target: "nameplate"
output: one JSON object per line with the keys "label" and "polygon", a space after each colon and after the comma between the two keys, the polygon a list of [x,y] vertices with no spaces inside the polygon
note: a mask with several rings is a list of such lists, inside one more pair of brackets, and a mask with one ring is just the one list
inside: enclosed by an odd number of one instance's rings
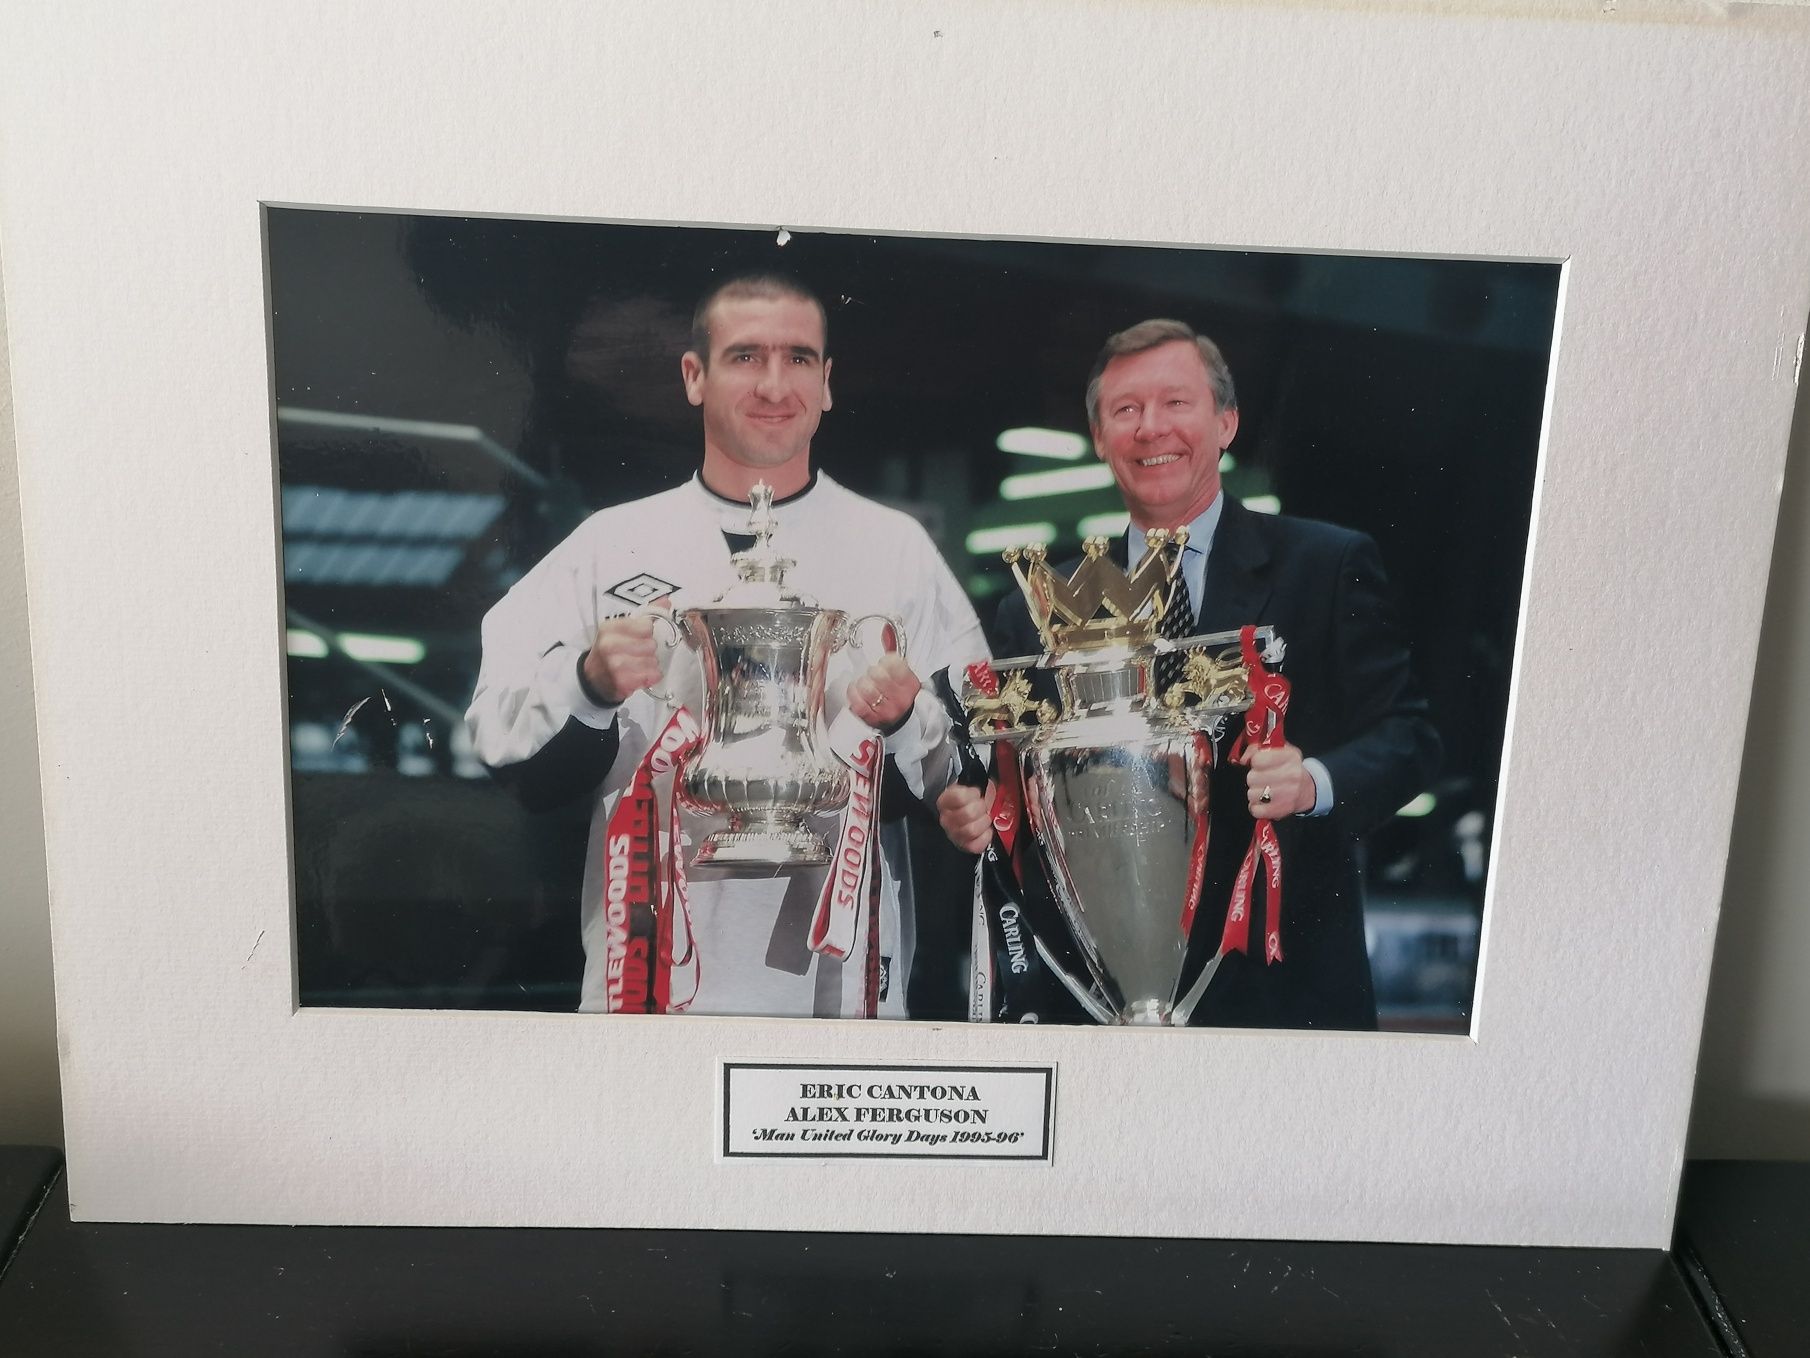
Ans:
{"label": "nameplate", "polygon": [[1054,1067],[821,1065],[724,1061],[722,1068],[720,1155],[725,1158],[882,1158],[1049,1161],[1054,1104]]}

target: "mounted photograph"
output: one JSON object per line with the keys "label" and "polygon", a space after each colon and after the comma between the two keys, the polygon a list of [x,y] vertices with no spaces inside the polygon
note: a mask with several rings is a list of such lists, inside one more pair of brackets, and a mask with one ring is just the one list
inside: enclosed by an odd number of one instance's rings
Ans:
{"label": "mounted photograph", "polygon": [[750,228],[535,220],[271,206],[264,208],[281,534],[298,994],[303,1007],[524,1010],[1460,1033],[1470,1031],[1559,294],[1560,264]]}

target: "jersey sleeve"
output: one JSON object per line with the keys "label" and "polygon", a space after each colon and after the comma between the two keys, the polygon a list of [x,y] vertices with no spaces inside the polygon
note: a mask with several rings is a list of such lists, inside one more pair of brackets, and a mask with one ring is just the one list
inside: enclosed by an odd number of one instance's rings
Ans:
{"label": "jersey sleeve", "polygon": [[622,752],[621,707],[595,702],[579,679],[579,668],[599,621],[591,566],[574,537],[561,545],[512,587],[484,616],[481,633],[482,654],[477,685],[465,718],[478,758],[531,809],[542,810],[589,793],[606,779]]}
{"label": "jersey sleeve", "polygon": [[926,534],[913,525],[913,551],[904,556],[905,582],[917,584],[904,611],[911,667],[924,685],[904,726],[888,740],[888,752],[914,796],[929,802],[953,780],[957,769],[950,722],[929,681],[937,671],[948,669],[957,688],[966,665],[989,656],[984,633],[972,606],[949,567]]}

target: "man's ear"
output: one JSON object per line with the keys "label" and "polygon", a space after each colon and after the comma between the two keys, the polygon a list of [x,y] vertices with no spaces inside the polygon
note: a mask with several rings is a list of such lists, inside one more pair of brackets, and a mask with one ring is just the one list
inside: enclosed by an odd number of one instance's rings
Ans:
{"label": "man's ear", "polygon": [[681,374],[688,402],[694,406],[701,406],[703,399],[704,364],[695,351],[687,351],[681,357]]}
{"label": "man's ear", "polygon": [[1220,448],[1222,452],[1234,441],[1239,425],[1239,412],[1237,406],[1229,409],[1222,409],[1219,414],[1220,422]]}
{"label": "man's ear", "polygon": [[823,391],[822,410],[829,410],[832,405],[832,399],[830,385],[830,375],[833,360],[826,358],[823,365]]}

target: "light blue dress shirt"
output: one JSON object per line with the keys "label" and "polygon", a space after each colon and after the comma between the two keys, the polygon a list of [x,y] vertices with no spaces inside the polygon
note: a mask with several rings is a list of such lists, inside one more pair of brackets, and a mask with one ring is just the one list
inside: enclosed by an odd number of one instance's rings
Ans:
{"label": "light blue dress shirt", "polygon": [[[1224,494],[1223,489],[1200,514],[1187,525],[1189,537],[1184,550],[1181,568],[1197,613],[1204,595],[1207,560],[1223,509]],[[1315,784],[1316,798],[1312,809],[1298,814],[1321,817],[1331,811],[1334,804],[1333,790],[1329,772],[1319,758],[1305,757],[1302,763]],[[1148,550],[1142,532],[1134,524],[1128,531],[1128,568],[1134,570]]]}

